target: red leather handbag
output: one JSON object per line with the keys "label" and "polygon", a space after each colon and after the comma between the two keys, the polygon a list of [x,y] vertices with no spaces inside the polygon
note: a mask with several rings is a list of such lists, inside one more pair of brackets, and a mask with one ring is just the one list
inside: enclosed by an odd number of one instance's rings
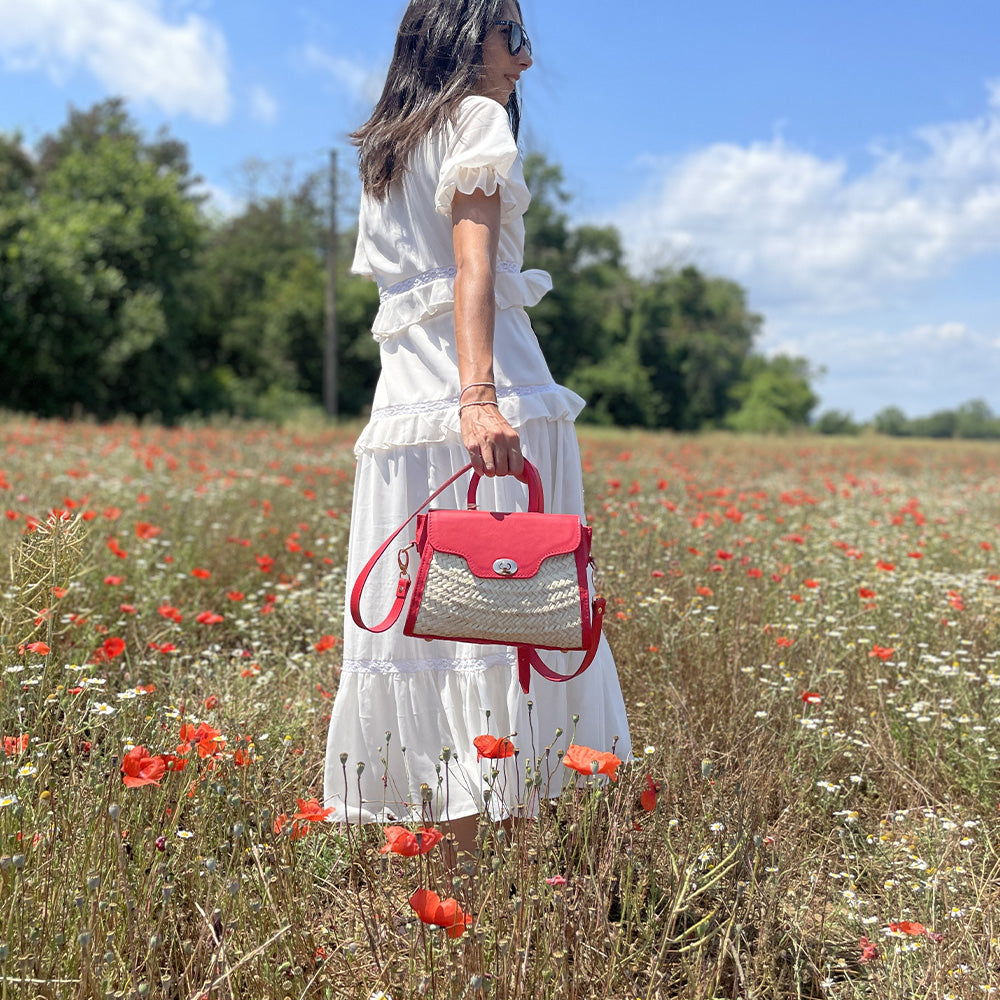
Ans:
{"label": "red leather handbag", "polygon": [[[473,468],[468,464],[431,495],[376,551],[354,582],[350,605],[352,618],[358,626],[374,633],[385,632],[398,621],[411,589],[409,549],[416,546],[420,560],[403,631],[408,636],[517,647],[519,683],[527,694],[532,668],[549,681],[568,681],[587,669],[597,654],[606,602],[590,595],[591,531],[576,515],[545,514],[543,489],[537,469],[526,461],[522,478],[528,488],[528,512],[503,513],[477,510],[476,499],[480,476],[474,472],[468,491],[467,510],[432,509],[426,514],[419,513],[455,481]],[[369,626],[362,619],[360,605],[364,585],[377,562],[414,516],[417,520],[416,539],[398,552],[400,574],[391,611],[379,625]],[[562,676],[545,665],[537,649],[585,650],[584,660],[574,673]]]}

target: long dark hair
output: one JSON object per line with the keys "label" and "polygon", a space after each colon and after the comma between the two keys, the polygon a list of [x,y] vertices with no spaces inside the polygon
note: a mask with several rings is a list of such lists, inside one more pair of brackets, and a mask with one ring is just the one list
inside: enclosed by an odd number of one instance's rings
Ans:
{"label": "long dark hair", "polygon": [[[365,192],[381,199],[391,183],[406,167],[408,156],[421,138],[452,114],[459,101],[477,88],[483,68],[483,43],[495,20],[502,17],[505,0],[411,0],[402,20],[383,92],[370,119],[349,137],[359,149],[360,174]],[[506,107],[515,139],[519,131],[520,109],[516,93],[512,93]]]}

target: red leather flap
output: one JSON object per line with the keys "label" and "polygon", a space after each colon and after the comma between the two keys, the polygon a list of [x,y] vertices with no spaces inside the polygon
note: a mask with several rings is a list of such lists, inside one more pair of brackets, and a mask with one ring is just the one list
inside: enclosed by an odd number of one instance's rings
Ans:
{"label": "red leather flap", "polygon": [[[529,578],[536,575],[542,562],[548,557],[575,552],[584,537],[589,542],[590,528],[583,525],[578,517],[567,515],[516,512],[506,513],[478,511],[433,510],[418,519],[417,540],[421,550],[427,543],[436,551],[457,555],[467,561],[473,574],[481,578]],[[502,566],[498,560],[509,561]]]}

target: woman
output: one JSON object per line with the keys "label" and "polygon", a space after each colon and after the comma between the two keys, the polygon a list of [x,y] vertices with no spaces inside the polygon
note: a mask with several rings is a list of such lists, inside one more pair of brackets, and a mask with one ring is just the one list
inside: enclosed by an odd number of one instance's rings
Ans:
{"label": "woman", "polygon": [[[383,364],[369,423],[356,444],[358,462],[348,560],[348,589],[377,547],[430,493],[470,460],[480,473],[479,506],[497,510],[526,509],[527,491],[517,479],[526,456],[541,472],[547,511],[584,515],[579,453],[572,423],[584,401],[553,382],[524,310],[552,287],[545,271],[522,272],[525,210],[530,202],[515,141],[520,117],[515,85],[532,63],[530,44],[516,0],[412,0],[401,24],[385,88],[371,119],[354,134],[364,188],[353,271],[378,280],[381,304],[373,325]],[[340,822],[438,821],[448,824],[460,848],[471,849],[480,811],[499,819],[532,814],[540,794],[558,795],[563,779],[554,751],[574,742],[628,756],[630,746],[626,715],[613,660],[605,641],[592,667],[565,685],[535,678],[529,698],[518,685],[515,652],[509,648],[406,638],[399,624],[381,636],[361,631],[346,617],[343,669],[331,718],[325,773],[325,801]],[[385,558],[370,579],[362,609],[366,621],[381,620],[393,598],[398,572],[395,559]],[[519,757],[480,763],[472,740],[482,734],[513,738]],[[574,654],[546,654],[547,665],[562,673],[572,673]],[[439,499],[438,506],[462,507],[467,480]]]}

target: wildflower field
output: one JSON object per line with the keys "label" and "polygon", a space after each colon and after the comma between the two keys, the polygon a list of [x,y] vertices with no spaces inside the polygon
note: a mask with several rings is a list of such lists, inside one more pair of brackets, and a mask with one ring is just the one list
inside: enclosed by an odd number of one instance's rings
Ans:
{"label": "wildflower field", "polygon": [[[859,440],[697,438],[584,432],[585,482],[608,628],[630,710],[636,759],[615,764],[584,749],[577,784],[512,833],[483,824],[480,856],[447,873],[436,829],[331,827],[319,799],[326,725],[338,677],[355,428],[282,430],[253,425],[179,428],[6,420],[0,421],[0,888],[0,998],[545,998],[979,998],[1000,992],[1000,449],[995,445]],[[516,734],[480,748],[498,758],[520,746]],[[539,761],[517,759],[528,776]]]}

